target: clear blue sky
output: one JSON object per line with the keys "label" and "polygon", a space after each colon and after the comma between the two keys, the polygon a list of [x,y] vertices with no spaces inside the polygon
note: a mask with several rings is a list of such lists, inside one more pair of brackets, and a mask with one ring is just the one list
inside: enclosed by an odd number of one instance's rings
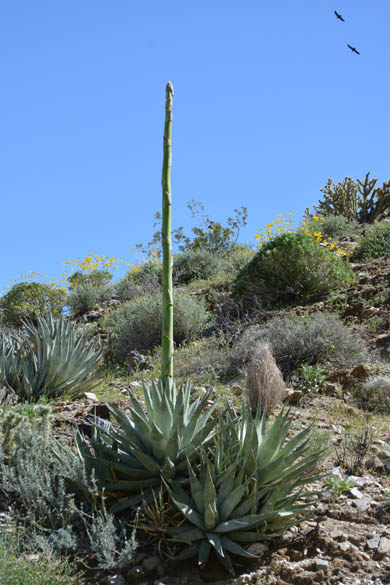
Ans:
{"label": "clear blue sky", "polygon": [[[150,240],[153,230],[153,213],[160,209],[165,83],[170,79],[175,88],[172,177],[174,226],[192,226],[186,204],[191,198],[203,203],[211,218],[224,221],[235,207],[248,206],[249,222],[242,239],[253,242],[257,228],[274,219],[276,214],[294,209],[297,216],[317,202],[327,178],[363,177],[368,170],[382,182],[389,177],[390,107],[389,46],[390,0],[196,0],[4,0],[0,7],[0,60],[1,82],[0,175],[2,248],[0,274],[0,292],[17,274],[35,271],[57,278],[65,260],[93,253],[131,259],[128,252],[133,244]],[[345,23],[339,22],[333,13],[335,9],[345,17]],[[359,48],[360,57],[346,47],[347,43]]]}

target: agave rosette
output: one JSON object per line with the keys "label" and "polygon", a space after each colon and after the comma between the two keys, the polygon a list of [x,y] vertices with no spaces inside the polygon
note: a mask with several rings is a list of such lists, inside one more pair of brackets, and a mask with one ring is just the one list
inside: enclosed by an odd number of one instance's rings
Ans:
{"label": "agave rosette", "polygon": [[310,427],[286,442],[291,422],[283,411],[269,429],[265,430],[265,413],[261,418],[259,411],[254,418],[244,404],[240,419],[229,407],[221,419],[214,453],[208,456],[203,453],[199,466],[195,469],[188,461],[188,472],[190,479],[189,490],[170,482],[171,499],[187,520],[182,526],[168,529],[173,541],[189,544],[178,557],[185,558],[197,555],[199,564],[204,565],[207,561],[210,551],[215,550],[221,563],[233,574],[233,565],[230,553],[248,557],[254,557],[244,549],[243,544],[272,538],[284,532],[290,527],[300,522],[310,511],[311,498],[315,492],[302,492],[302,486],[318,477],[316,464],[321,452],[307,453],[310,448]]}
{"label": "agave rosette", "polygon": [[3,337],[0,346],[0,382],[12,390],[23,400],[36,401],[43,396],[50,398],[60,396],[64,394],[78,395],[95,387],[99,380],[93,375],[101,357],[101,351],[97,350],[94,342],[88,342],[77,326],[63,318],[53,319],[52,315],[38,316],[37,326],[28,322],[24,323],[23,331],[17,336]]}
{"label": "agave rosette", "polygon": [[116,424],[104,429],[99,423],[94,423],[90,440],[78,431],[75,435],[79,454],[85,464],[87,472],[94,475],[98,488],[113,500],[113,511],[123,510],[151,496],[151,489],[162,485],[162,478],[175,478],[175,482],[185,482],[187,478],[187,460],[193,461],[199,458],[199,448],[203,445],[207,445],[213,437],[215,421],[210,417],[217,404],[206,407],[210,392],[190,403],[191,386],[188,381],[178,392],[175,382],[171,379],[165,387],[160,379],[157,383],[153,382],[150,387],[144,385],[143,390],[146,412],[134,393],[130,393],[129,415],[113,405],[108,406]]}

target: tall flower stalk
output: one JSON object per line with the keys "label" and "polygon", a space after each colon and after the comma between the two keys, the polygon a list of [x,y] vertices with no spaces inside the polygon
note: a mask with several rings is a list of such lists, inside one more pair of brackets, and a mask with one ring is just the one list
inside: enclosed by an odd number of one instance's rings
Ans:
{"label": "tall flower stalk", "polygon": [[173,262],[172,255],[171,232],[171,209],[172,205],[171,192],[171,163],[172,159],[171,148],[172,120],[173,87],[170,81],[166,87],[165,120],[163,144],[162,195],[162,238],[163,260],[163,275],[162,279],[163,301],[162,343],[161,366],[161,377],[164,387],[168,387],[169,381],[173,379],[173,299],[172,268]]}

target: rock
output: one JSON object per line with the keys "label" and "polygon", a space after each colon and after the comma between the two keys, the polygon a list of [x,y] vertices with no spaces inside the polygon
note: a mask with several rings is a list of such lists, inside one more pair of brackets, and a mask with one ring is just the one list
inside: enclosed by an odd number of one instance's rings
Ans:
{"label": "rock", "polygon": [[157,556],[152,556],[147,558],[143,561],[142,566],[146,574],[147,573],[151,573],[157,570],[157,568],[161,565],[161,561],[159,557]]}
{"label": "rock", "polygon": [[122,575],[118,574],[112,576],[108,576],[105,580],[105,584],[108,585],[126,585],[126,581],[124,577]]}
{"label": "rock", "polygon": [[360,499],[364,496],[363,495],[359,490],[359,489],[355,487],[351,487],[347,492],[349,496],[355,499]]}
{"label": "rock", "polygon": [[314,560],[315,564],[317,570],[326,572],[328,569],[329,562],[327,560],[319,558],[315,558]]}
{"label": "rock", "polygon": [[129,352],[126,357],[127,362],[129,371],[135,371],[141,369],[146,369],[149,365],[147,357],[138,352],[134,350]]}
{"label": "rock", "polygon": [[363,498],[358,498],[353,501],[353,506],[363,511],[365,511],[369,509],[371,505],[371,501],[369,497],[361,497]]}
{"label": "rock", "polygon": [[380,536],[378,535],[374,535],[372,538],[367,540],[366,544],[367,548],[371,550],[375,550],[378,548],[380,541]]}
{"label": "rock", "polygon": [[97,401],[97,397],[95,393],[91,392],[85,392],[84,391],[83,396],[89,400],[96,401]]}
{"label": "rock", "polygon": [[293,405],[299,403],[299,402],[303,395],[303,391],[294,389],[288,388],[286,392],[285,399],[286,402]]}
{"label": "rock", "polygon": [[343,542],[342,541],[339,545],[340,550],[344,551],[342,552],[346,552],[351,548],[351,544],[347,541]]}
{"label": "rock", "polygon": [[390,539],[383,536],[380,540],[379,545],[377,551],[378,555],[382,557],[387,555],[390,554]]}
{"label": "rock", "polygon": [[248,547],[247,551],[251,554],[258,556],[259,556],[269,551],[268,546],[262,543],[255,543]]}

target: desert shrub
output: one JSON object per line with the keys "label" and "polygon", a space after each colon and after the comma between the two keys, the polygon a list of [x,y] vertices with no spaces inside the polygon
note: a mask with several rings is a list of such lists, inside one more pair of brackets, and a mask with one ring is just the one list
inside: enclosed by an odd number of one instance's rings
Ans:
{"label": "desert shrub", "polygon": [[331,238],[336,238],[342,236],[346,236],[354,234],[354,224],[347,218],[343,216],[337,215],[328,215],[323,218],[321,224],[321,229],[322,235],[324,239]]}
{"label": "desert shrub", "polygon": [[110,567],[122,558],[123,552],[128,559],[136,545],[132,529],[126,529],[125,525],[107,512],[98,497],[96,486],[88,480],[81,460],[67,442],[53,436],[53,417],[48,405],[32,406],[29,410],[19,405],[2,411],[0,418],[0,489],[10,503],[13,520],[21,525],[19,533],[21,550],[29,551],[33,548],[46,552],[51,551],[57,554],[76,552],[82,556],[94,555],[100,567]]}
{"label": "desert shrub", "polygon": [[112,280],[113,274],[108,270],[96,270],[98,269],[87,272],[81,270],[77,271],[68,278],[68,281],[72,289],[81,285],[89,284],[93,286],[100,286],[108,284]]}
{"label": "desert shrub", "polygon": [[198,249],[200,250],[191,250],[181,254],[175,255],[173,261],[173,278],[176,285],[187,284],[193,280],[207,280],[223,269],[225,263],[221,256],[220,256],[207,250]]}
{"label": "desert shrub", "polygon": [[147,260],[139,264],[136,269],[130,272],[132,278],[135,283],[142,283],[147,276],[153,275],[157,278],[159,283],[162,284],[162,263],[156,259],[151,260]]}
{"label": "desert shrub", "polygon": [[[123,305],[111,313],[105,320],[105,327],[109,329],[110,333],[109,348],[114,360],[123,361],[131,350],[146,351],[151,349],[161,343],[162,327],[162,300],[160,294],[147,294]],[[193,339],[203,331],[210,323],[210,319],[203,302],[195,298],[185,291],[176,291],[174,295],[174,342],[179,343]]]}
{"label": "desert shrub", "polygon": [[79,317],[87,313],[103,302],[108,300],[111,298],[112,292],[110,285],[99,285],[99,286],[86,282],[87,283],[82,283],[73,288],[67,298],[67,304],[70,308],[72,317]]}
{"label": "desert shrub", "polygon": [[14,285],[8,293],[1,298],[0,302],[2,313],[2,319],[5,324],[11,327],[20,327],[23,321],[28,320],[37,323],[37,318],[40,313],[50,310],[53,315],[57,317],[61,315],[66,299],[66,294],[63,290],[54,288],[45,284],[34,282],[22,282]]}
{"label": "desert shrub", "polygon": [[146,294],[161,293],[161,282],[159,276],[152,272],[146,272],[143,274],[135,276],[134,272],[130,271],[123,277],[113,285],[113,291],[122,303],[129,301],[136,297]]}
{"label": "desert shrub", "polygon": [[385,412],[390,410],[390,378],[383,376],[374,376],[376,377],[369,378],[363,385],[360,390],[360,397],[363,407],[369,410],[385,411]]}
{"label": "desert shrub", "polygon": [[281,373],[267,343],[259,343],[255,347],[250,361],[247,368],[246,391],[245,393],[249,401],[252,411],[256,411],[260,400],[261,408],[266,408],[267,413],[271,413],[281,402],[286,391],[286,387]]}
{"label": "desert shrub", "polygon": [[356,248],[351,258],[352,261],[360,260],[364,260],[372,258],[377,258],[390,255],[390,222],[386,221],[376,223],[369,227]]}
{"label": "desert shrub", "polygon": [[351,267],[339,257],[320,245],[313,237],[304,233],[298,232],[280,234],[264,244],[248,264],[239,272],[233,287],[233,296],[243,302],[244,306],[251,306],[256,305],[265,309],[297,304],[303,304],[317,300],[336,288],[354,279]]}
{"label": "desert shrub", "polygon": [[362,339],[342,323],[338,316],[330,314],[314,313],[313,315],[300,317],[295,315],[290,317],[284,316],[274,318],[263,326],[252,326],[246,329],[239,340],[232,348],[232,361],[238,366],[249,362],[254,345],[261,341],[269,342],[274,357],[278,366],[285,375],[289,375],[303,363],[312,365],[329,361],[342,365],[352,364],[367,358],[367,349]]}
{"label": "desert shrub", "polygon": [[225,381],[231,377],[230,366],[230,350],[223,335],[217,336],[213,335],[187,344],[184,344],[175,351],[174,368],[175,378],[189,379],[200,384],[214,384],[219,381]]}

